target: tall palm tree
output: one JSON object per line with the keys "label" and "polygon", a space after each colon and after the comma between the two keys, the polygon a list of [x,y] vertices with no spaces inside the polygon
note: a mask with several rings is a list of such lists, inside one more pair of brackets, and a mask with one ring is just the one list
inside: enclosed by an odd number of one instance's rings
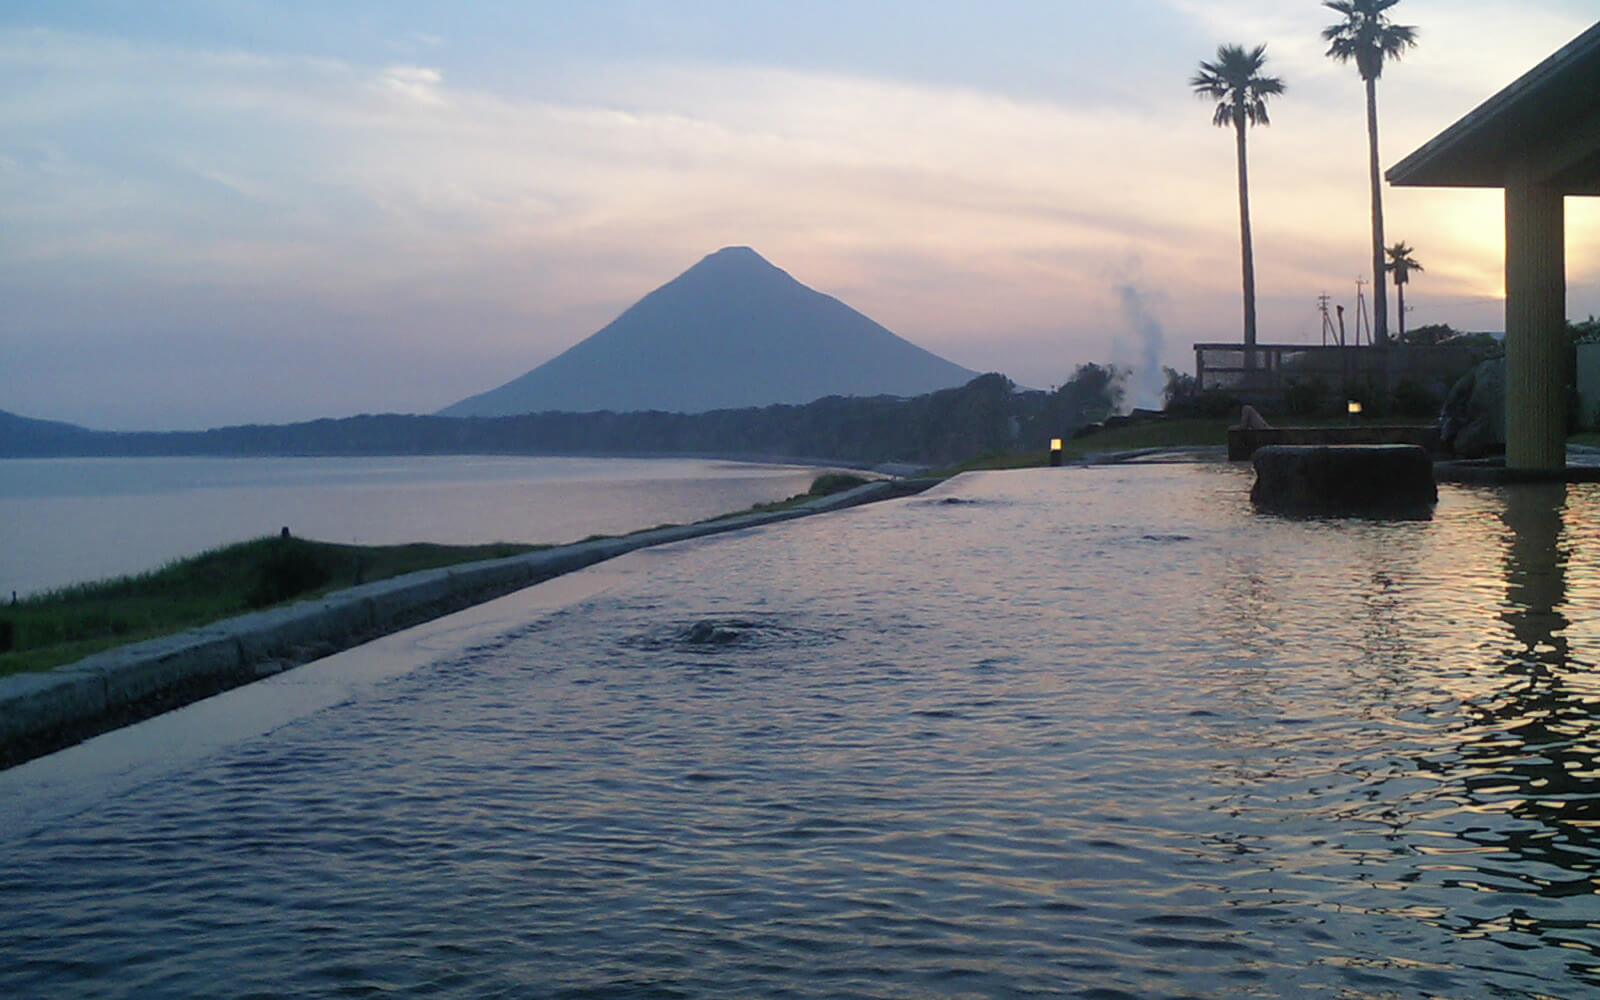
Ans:
{"label": "tall palm tree", "polygon": [[1345,19],[1322,30],[1322,37],[1331,43],[1326,55],[1339,62],[1354,61],[1365,85],[1369,151],[1372,228],[1372,252],[1374,283],[1374,339],[1379,345],[1387,343],[1387,307],[1384,273],[1384,242],[1377,130],[1376,85],[1386,59],[1398,59],[1404,51],[1416,45],[1415,27],[1392,24],[1385,13],[1400,0],[1324,0],[1324,6],[1341,14]]}
{"label": "tall palm tree", "polygon": [[1424,271],[1423,266],[1412,257],[1414,250],[1401,241],[1386,248],[1385,252],[1388,258],[1385,268],[1393,274],[1398,300],[1398,317],[1399,339],[1403,341],[1405,334],[1405,320],[1404,287],[1408,282],[1410,273]]}
{"label": "tall palm tree", "polygon": [[1199,71],[1191,78],[1190,85],[1199,98],[1217,101],[1212,123],[1219,127],[1232,127],[1235,131],[1240,214],[1244,323],[1244,345],[1253,346],[1256,342],[1255,291],[1253,267],[1253,251],[1249,211],[1246,145],[1246,125],[1269,125],[1266,98],[1282,94],[1286,88],[1280,79],[1262,75],[1265,58],[1265,44],[1247,51],[1241,45],[1218,46],[1216,62],[1200,62]]}

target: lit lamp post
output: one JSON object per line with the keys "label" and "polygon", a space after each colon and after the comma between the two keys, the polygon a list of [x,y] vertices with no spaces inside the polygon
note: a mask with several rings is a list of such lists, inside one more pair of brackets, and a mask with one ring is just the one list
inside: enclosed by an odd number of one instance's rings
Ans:
{"label": "lit lamp post", "polygon": [[1348,422],[1352,426],[1357,423],[1362,412],[1362,405],[1360,401],[1352,399],[1347,402]]}
{"label": "lit lamp post", "polygon": [[1063,443],[1061,438],[1052,438],[1050,444],[1050,456],[1049,465],[1056,468],[1062,464],[1062,449]]}

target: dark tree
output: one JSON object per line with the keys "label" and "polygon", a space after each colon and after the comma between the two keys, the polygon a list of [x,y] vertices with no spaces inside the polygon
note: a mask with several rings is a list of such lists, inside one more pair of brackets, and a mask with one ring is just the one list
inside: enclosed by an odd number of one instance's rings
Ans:
{"label": "dark tree", "polygon": [[1405,321],[1404,289],[1412,272],[1421,272],[1425,270],[1421,264],[1413,258],[1414,250],[1401,241],[1385,249],[1388,260],[1384,267],[1393,274],[1398,300],[1398,336],[1403,342],[1406,334]]}
{"label": "dark tree", "polygon": [[1248,50],[1238,45],[1220,45],[1214,62],[1201,62],[1199,70],[1189,82],[1198,97],[1216,102],[1212,123],[1219,127],[1232,127],[1235,133],[1241,241],[1244,345],[1253,346],[1257,341],[1252,237],[1249,211],[1246,142],[1246,125],[1269,125],[1266,99],[1284,93],[1284,85],[1280,79],[1262,75],[1265,58],[1265,45]]}
{"label": "dark tree", "polygon": [[1324,0],[1324,6],[1341,14],[1345,20],[1323,29],[1322,37],[1331,43],[1326,55],[1339,62],[1354,62],[1365,85],[1369,155],[1369,177],[1371,196],[1372,253],[1373,280],[1375,285],[1373,327],[1374,341],[1381,345],[1388,343],[1387,304],[1384,259],[1385,253],[1378,146],[1376,84],[1386,60],[1399,58],[1405,50],[1416,45],[1415,27],[1392,24],[1385,13],[1400,0]]}

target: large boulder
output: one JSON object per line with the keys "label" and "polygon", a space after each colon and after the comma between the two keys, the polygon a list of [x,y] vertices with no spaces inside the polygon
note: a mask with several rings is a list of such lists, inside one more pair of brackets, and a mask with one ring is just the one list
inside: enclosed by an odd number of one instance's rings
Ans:
{"label": "large boulder", "polygon": [[1505,447],[1506,370],[1504,357],[1482,362],[1455,384],[1446,398],[1441,415],[1441,441],[1444,446],[1457,456],[1468,459],[1481,458],[1504,453]]}
{"label": "large boulder", "polygon": [[1252,457],[1257,479],[1251,491],[1252,502],[1261,510],[1294,515],[1317,515],[1428,518],[1438,498],[1432,463],[1426,449],[1416,445],[1346,445],[1316,446],[1274,445],[1259,448]]}

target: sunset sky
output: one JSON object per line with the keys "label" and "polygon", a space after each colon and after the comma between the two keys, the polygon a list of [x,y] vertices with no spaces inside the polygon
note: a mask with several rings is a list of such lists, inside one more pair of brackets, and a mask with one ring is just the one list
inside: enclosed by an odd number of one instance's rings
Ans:
{"label": "sunset sky", "polygon": [[[724,245],[747,244],[806,284],[838,297],[907,338],[968,367],[1045,389],[1088,360],[1138,366],[1152,348],[1162,364],[1193,370],[1192,343],[1240,337],[1237,206],[1232,141],[1186,82],[1219,43],[1267,44],[1268,66],[1289,88],[1249,139],[1261,340],[1319,343],[1318,294],[1353,308],[1357,278],[1370,268],[1362,85],[1353,67],[1328,61],[1318,31],[1337,17],[1313,0],[1095,0],[546,2],[377,0],[7,3],[0,21],[0,409],[108,429],[181,429],[380,412],[429,412],[513,378],[597,330],[640,296]],[[1386,69],[1379,89],[1382,165],[1388,167],[1594,23],[1594,0],[1403,0],[1395,20],[1418,26],[1421,46]],[[1501,194],[1386,188],[1386,235],[1410,243],[1426,269],[1407,289],[1408,323],[1502,330]],[[1568,315],[1600,314],[1600,199],[1568,199]]]}

